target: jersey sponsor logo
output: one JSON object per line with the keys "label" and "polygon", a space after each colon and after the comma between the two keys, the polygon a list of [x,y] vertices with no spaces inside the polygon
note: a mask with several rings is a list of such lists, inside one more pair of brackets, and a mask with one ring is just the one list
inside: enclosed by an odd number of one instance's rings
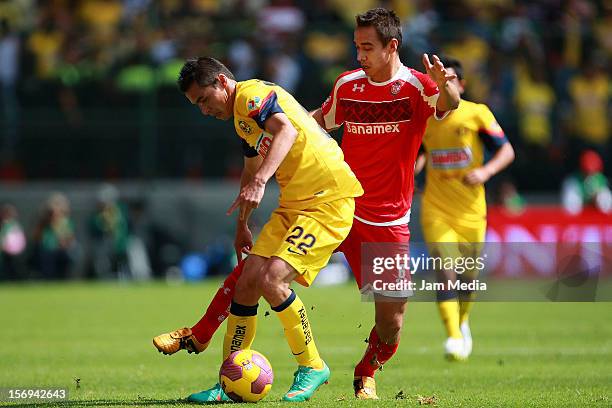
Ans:
{"label": "jersey sponsor logo", "polygon": [[272,136],[266,132],[262,132],[257,142],[256,147],[258,154],[265,158],[267,155],[271,146],[272,140]]}
{"label": "jersey sponsor logo", "polygon": [[234,333],[231,340],[230,349],[232,352],[237,351],[242,349],[242,344],[244,340],[246,332],[246,325],[244,326],[237,325]]}
{"label": "jersey sponsor logo", "polygon": [[305,341],[305,345],[308,345],[312,340],[312,336],[310,328],[308,319],[304,307],[302,306],[298,311],[299,317],[300,315],[301,324],[304,335]]}
{"label": "jersey sponsor logo", "polygon": [[352,91],[355,92],[359,91],[360,92],[364,92],[365,88],[365,84],[360,84],[354,83],[353,86]]}
{"label": "jersey sponsor logo", "polygon": [[250,99],[247,103],[247,108],[249,112],[259,109],[261,105],[261,98],[257,96],[253,97],[255,98]]}
{"label": "jersey sponsor logo", "polygon": [[472,151],[468,146],[463,148],[431,150],[430,154],[432,166],[435,169],[456,169],[468,167],[472,161]]}
{"label": "jersey sponsor logo", "polygon": [[390,124],[354,124],[346,123],[346,130],[348,133],[359,134],[373,135],[393,133],[400,133],[400,123]]}
{"label": "jersey sponsor logo", "polygon": [[399,81],[395,81],[391,86],[390,90],[391,94],[396,95],[400,92],[401,88],[402,88],[403,82],[398,80]]}
{"label": "jersey sponsor logo", "polygon": [[252,133],[252,129],[246,122],[241,120],[240,122],[239,120],[239,126],[242,131],[248,134]]}

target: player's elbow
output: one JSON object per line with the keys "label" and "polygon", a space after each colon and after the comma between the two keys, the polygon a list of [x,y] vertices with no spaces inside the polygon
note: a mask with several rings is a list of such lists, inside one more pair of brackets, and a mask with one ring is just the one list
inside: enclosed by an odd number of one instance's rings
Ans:
{"label": "player's elbow", "polygon": [[505,151],[506,150],[505,154],[507,163],[509,164],[513,162],[514,161],[516,156],[515,153],[515,152],[511,144],[510,143],[506,143],[504,147]]}
{"label": "player's elbow", "polygon": [[286,124],[279,128],[277,132],[273,133],[274,141],[278,140],[278,144],[288,146],[293,146],[298,136],[298,133],[294,126],[290,124]]}
{"label": "player's elbow", "polygon": [[440,97],[436,106],[436,110],[439,112],[446,112],[454,110],[458,108],[460,100],[460,98],[454,98],[453,96],[448,96],[443,99],[441,98]]}
{"label": "player's elbow", "polygon": [[291,125],[285,125],[282,130],[282,132],[287,140],[291,141],[291,143],[294,143],[297,138],[298,134],[297,130]]}
{"label": "player's elbow", "polygon": [[454,110],[458,108],[459,107],[460,99],[461,98],[453,98],[451,101],[451,106],[450,110]]}

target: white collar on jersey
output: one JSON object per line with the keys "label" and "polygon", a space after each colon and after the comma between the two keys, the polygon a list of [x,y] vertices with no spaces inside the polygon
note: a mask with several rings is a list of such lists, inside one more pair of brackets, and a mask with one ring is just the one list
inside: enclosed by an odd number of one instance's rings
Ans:
{"label": "white collar on jersey", "polygon": [[407,70],[406,66],[402,64],[395,74],[392,78],[384,82],[374,82],[369,78],[371,77],[367,77],[368,82],[372,85],[377,86],[384,86],[389,84],[397,80],[401,77],[405,75],[405,73]]}

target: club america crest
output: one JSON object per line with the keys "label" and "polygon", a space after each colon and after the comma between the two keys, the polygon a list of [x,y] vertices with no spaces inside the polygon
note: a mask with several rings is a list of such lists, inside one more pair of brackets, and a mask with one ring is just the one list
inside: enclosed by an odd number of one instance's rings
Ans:
{"label": "club america crest", "polygon": [[391,94],[396,95],[400,92],[402,85],[403,85],[401,81],[397,80],[399,81],[395,81],[391,86],[391,90],[390,88]]}
{"label": "club america crest", "polygon": [[252,131],[251,127],[244,121],[240,120],[242,121],[239,121],[239,126],[241,130],[248,134],[250,134]]}

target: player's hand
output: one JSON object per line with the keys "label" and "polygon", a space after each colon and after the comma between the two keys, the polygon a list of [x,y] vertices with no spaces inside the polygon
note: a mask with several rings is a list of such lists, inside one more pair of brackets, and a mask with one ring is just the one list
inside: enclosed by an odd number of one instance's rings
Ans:
{"label": "player's hand", "polygon": [[465,175],[463,182],[468,185],[479,185],[483,184],[490,179],[491,175],[483,166],[478,168],[474,169]]}
{"label": "player's hand", "polygon": [[248,218],[248,216],[252,210],[258,207],[263,197],[265,190],[265,182],[258,179],[252,179],[250,182],[243,186],[238,196],[228,210],[226,214],[231,215],[236,209],[240,208],[239,220],[244,220]]}
{"label": "player's hand", "polygon": [[422,61],[427,73],[430,77],[438,86],[438,88],[442,88],[447,82],[452,80],[456,78],[456,74],[452,74],[447,71],[441,61],[437,55],[433,55],[433,65],[430,61],[428,54],[423,54]]}
{"label": "player's hand", "polygon": [[236,234],[234,245],[238,263],[242,260],[243,254],[248,255],[253,247],[253,243],[252,234],[247,224],[239,223]]}

